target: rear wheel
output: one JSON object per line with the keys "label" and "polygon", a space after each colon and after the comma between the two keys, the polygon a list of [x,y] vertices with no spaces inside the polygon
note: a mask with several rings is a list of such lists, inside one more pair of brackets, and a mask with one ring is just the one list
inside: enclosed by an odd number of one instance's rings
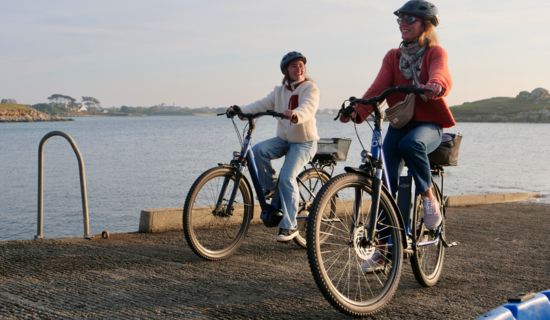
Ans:
{"label": "rear wheel", "polygon": [[[308,259],[315,282],[324,296],[334,307],[347,314],[354,316],[372,315],[382,309],[391,299],[397,288],[401,274],[402,264],[402,235],[398,219],[389,194],[383,190],[381,194],[378,212],[371,213],[372,191],[372,183],[368,177],[351,173],[345,173],[332,178],[319,192],[310,211],[307,236]],[[377,222],[375,226],[373,243],[367,243],[367,224],[372,214],[376,214]],[[369,261],[377,261],[377,269],[369,270]]]}
{"label": "rear wheel", "polygon": [[310,168],[300,173],[297,179],[299,188],[299,203],[297,219],[299,235],[293,239],[297,244],[306,249],[306,241],[307,223],[310,209],[312,205],[316,195],[323,185],[330,179],[330,175],[325,171],[313,168]]}
{"label": "rear wheel", "polygon": [[442,201],[441,193],[439,187],[434,183],[432,183],[434,192],[440,205],[443,220],[441,225],[440,232],[428,230],[424,225],[424,213],[422,201],[420,196],[417,197],[415,212],[413,219],[413,236],[415,240],[414,254],[411,257],[411,266],[416,280],[422,285],[426,287],[434,286],[438,281],[442,273],[445,251],[445,247],[443,243],[443,239],[445,234],[445,207]]}
{"label": "rear wheel", "polygon": [[[228,257],[238,249],[247,232],[253,213],[253,200],[250,188],[243,175],[237,180],[237,171],[229,167],[217,167],[206,171],[194,182],[187,196],[183,211],[183,218],[184,234],[187,242],[193,251],[199,256],[208,260],[218,260]],[[229,204],[232,193],[234,193],[234,201]]]}

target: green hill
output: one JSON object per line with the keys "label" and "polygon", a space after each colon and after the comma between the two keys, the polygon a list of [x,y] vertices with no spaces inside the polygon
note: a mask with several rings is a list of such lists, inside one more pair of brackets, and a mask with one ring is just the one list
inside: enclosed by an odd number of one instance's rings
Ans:
{"label": "green hill", "polygon": [[550,123],[550,95],[546,89],[541,88],[537,88],[530,93],[526,91],[520,92],[515,98],[507,97],[498,97],[471,102],[464,103],[461,105],[451,107],[451,110],[456,120],[464,122],[522,122],[545,123]]}

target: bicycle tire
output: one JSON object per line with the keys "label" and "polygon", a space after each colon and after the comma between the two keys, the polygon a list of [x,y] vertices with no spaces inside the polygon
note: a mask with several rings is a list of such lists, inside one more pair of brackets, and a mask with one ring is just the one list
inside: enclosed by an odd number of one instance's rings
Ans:
{"label": "bicycle tire", "polygon": [[[206,260],[219,260],[229,257],[239,248],[246,234],[253,215],[253,199],[250,187],[244,176],[241,177],[239,185],[235,184],[238,172],[232,167],[216,167],[206,171],[197,178],[187,195],[183,211],[183,222],[185,239],[195,254]],[[227,202],[231,194],[237,186],[235,200],[232,207],[228,211]],[[221,194],[224,181],[228,182],[225,194]],[[217,199],[222,199],[221,206],[216,207]]]}
{"label": "bicycle tire", "polygon": [[[445,205],[442,201],[442,197],[441,192],[437,184],[433,182],[433,190],[440,205],[440,209],[442,214],[442,224],[441,233],[439,237],[439,241],[434,245],[420,247],[415,244],[410,260],[413,273],[417,281],[424,287],[430,287],[436,285],[440,278],[442,273],[445,254],[445,247],[442,240],[445,234]],[[435,232],[427,229],[423,223],[423,207],[421,197],[417,196],[415,212],[412,220],[414,243],[417,244],[421,242],[432,241],[435,239]]]}
{"label": "bicycle tire", "polygon": [[325,171],[313,168],[302,171],[298,176],[299,196],[299,201],[297,217],[298,227],[299,232],[298,236],[293,239],[300,247],[307,248],[306,240],[307,226],[309,211],[317,193],[330,178],[330,175]]}
{"label": "bicycle tire", "polygon": [[[372,180],[366,176],[353,173],[345,173],[334,177],[324,185],[318,194],[310,212],[307,237],[308,260],[315,281],[323,295],[335,308],[351,316],[364,316],[376,314],[391,300],[398,286],[402,268],[403,258],[402,235],[398,218],[391,197],[384,188],[380,195],[379,218],[375,235],[375,246],[365,247],[365,228],[360,224],[354,229],[352,225],[354,204],[360,194],[360,217],[354,221],[368,221],[372,191]],[[362,264],[375,253],[375,248],[381,252],[385,260],[381,272],[366,273]],[[330,234],[321,234],[322,226],[329,217],[333,224]],[[335,202],[335,210],[329,202]]]}

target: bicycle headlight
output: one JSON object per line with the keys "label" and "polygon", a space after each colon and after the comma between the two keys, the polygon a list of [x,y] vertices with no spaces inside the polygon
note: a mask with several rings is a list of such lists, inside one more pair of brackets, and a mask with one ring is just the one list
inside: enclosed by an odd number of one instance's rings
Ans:
{"label": "bicycle headlight", "polygon": [[363,150],[361,153],[361,161],[364,163],[368,162],[368,161],[370,158],[370,154],[367,150]]}
{"label": "bicycle headlight", "polygon": [[238,151],[234,151],[233,154],[233,160],[239,160],[240,158],[240,152]]}

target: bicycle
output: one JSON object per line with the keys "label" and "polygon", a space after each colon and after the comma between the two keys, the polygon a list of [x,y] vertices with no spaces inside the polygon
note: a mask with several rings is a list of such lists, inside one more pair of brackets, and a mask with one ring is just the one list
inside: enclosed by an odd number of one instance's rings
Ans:
{"label": "bicycle", "polygon": [[[190,189],[186,198],[183,210],[183,223],[185,239],[195,254],[207,260],[218,260],[226,258],[233,254],[240,246],[247,232],[255,211],[254,198],[254,190],[260,206],[261,212],[260,218],[268,228],[277,226],[282,216],[278,203],[269,203],[259,181],[254,154],[252,150],[251,138],[255,128],[255,119],[262,116],[270,116],[284,118],[284,114],[271,111],[262,112],[253,114],[246,114],[239,111],[221,113],[217,116],[225,115],[232,120],[236,132],[242,149],[233,153],[233,157],[229,164],[220,163],[216,166],[202,173],[195,181]],[[306,248],[305,234],[308,211],[317,192],[325,182],[330,179],[337,161],[345,160],[347,148],[343,157],[342,152],[318,152],[305,170],[298,175],[297,179],[300,190],[299,208],[297,217],[300,234],[293,240],[299,245]],[[234,120],[235,114],[247,121],[246,134],[241,135]],[[253,188],[244,173],[245,166],[248,169]]]}
{"label": "bicycle", "polygon": [[[443,194],[443,165],[432,164],[432,178],[434,191],[439,202],[443,220],[440,226],[434,231],[428,230],[423,224],[423,208],[420,197],[414,194],[414,183],[410,175],[402,177],[397,199],[393,198],[386,175],[382,149],[382,125],[383,119],[380,105],[388,95],[397,92],[421,94],[425,91],[413,86],[387,88],[380,96],[364,99],[351,98],[344,102],[335,120],[351,113],[355,104],[373,105],[374,125],[370,151],[362,150],[362,163],[358,168],[346,167],[345,172],[331,178],[319,191],[310,210],[307,234],[308,259],[315,282],[326,299],[340,311],[353,316],[371,315],[381,310],[393,297],[400,279],[404,255],[409,257],[415,277],[420,284],[428,287],[436,284],[441,276],[446,248],[457,244],[448,244],[445,238],[445,204],[446,198]],[[381,263],[377,269],[365,268],[364,263],[377,255]],[[439,176],[441,180],[438,185],[434,179]]]}

